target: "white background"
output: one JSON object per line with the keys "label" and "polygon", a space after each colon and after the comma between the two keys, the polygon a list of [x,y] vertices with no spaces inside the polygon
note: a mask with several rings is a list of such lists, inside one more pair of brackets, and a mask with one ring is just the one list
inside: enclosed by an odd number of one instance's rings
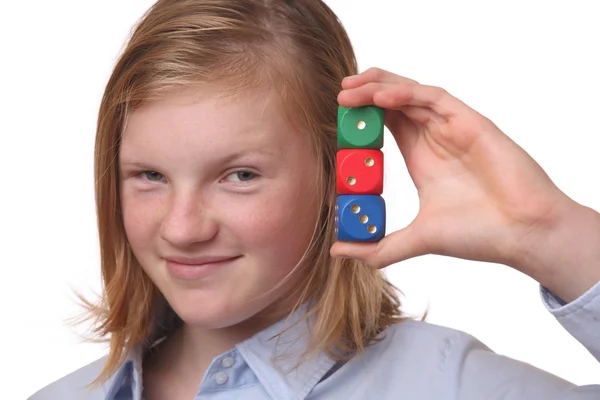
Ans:
{"label": "white background", "polygon": [[[89,295],[99,289],[99,267],[93,196],[93,147],[97,112],[104,85],[132,26],[153,1],[141,0],[65,1],[0,1],[0,164],[2,175],[0,187],[0,314],[1,320],[0,399],[24,399],[41,387],[104,354],[104,346],[83,344],[64,321],[78,313],[72,288]],[[533,156],[564,191],[583,204],[600,209],[598,140],[600,108],[600,78],[598,6],[596,1],[482,1],[329,0],[330,5],[343,21],[355,46],[361,70],[375,65],[426,83],[443,87],[494,121]],[[533,364],[579,384],[599,383],[600,365],[544,310],[534,281],[506,267],[431,256],[426,256],[387,268],[392,281],[406,294],[408,310],[418,313],[431,306],[430,321],[470,332],[498,352]],[[417,196],[392,138],[386,133],[386,179],[384,196],[390,208],[388,222],[391,231],[408,224],[417,212]]]}

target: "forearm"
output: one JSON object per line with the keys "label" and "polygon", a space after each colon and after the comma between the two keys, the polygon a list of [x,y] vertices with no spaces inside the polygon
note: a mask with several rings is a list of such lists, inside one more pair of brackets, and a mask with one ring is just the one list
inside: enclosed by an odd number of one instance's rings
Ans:
{"label": "forearm", "polygon": [[600,280],[600,214],[594,210],[569,200],[565,202],[564,207],[548,225],[546,229],[540,229],[528,240],[524,240],[513,266],[517,269],[533,278],[567,303],[576,299],[586,292]]}

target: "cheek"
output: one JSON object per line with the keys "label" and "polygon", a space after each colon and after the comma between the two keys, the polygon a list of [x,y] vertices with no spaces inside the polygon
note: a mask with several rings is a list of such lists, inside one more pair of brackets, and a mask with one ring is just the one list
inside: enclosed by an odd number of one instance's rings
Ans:
{"label": "cheek", "polygon": [[126,189],[121,197],[121,208],[123,216],[123,221],[126,234],[131,247],[137,257],[143,257],[142,251],[151,246],[152,240],[156,232],[155,225],[156,227],[157,212],[158,208],[156,202],[140,199],[138,195],[129,194]]}
{"label": "cheek", "polygon": [[241,205],[236,213],[236,234],[244,243],[247,251],[251,252],[267,262],[270,268],[279,268],[286,271],[293,267],[303,254],[309,244],[314,228],[318,211],[311,195],[303,194],[296,190],[287,189],[278,194],[273,194],[267,198],[259,199]]}

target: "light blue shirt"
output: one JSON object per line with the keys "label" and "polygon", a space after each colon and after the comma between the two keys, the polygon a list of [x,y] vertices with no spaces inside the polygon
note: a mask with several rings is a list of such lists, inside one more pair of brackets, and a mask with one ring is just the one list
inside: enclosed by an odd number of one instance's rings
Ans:
{"label": "light blue shirt", "polygon": [[[286,318],[215,358],[203,377],[194,400],[269,400],[300,400],[304,399],[347,400],[427,399],[442,400],[600,400],[600,385],[577,386],[525,363],[496,354],[479,341],[466,333],[420,321],[409,321],[389,327],[384,333],[384,339],[368,348],[366,352],[344,363],[337,363],[322,353],[286,375],[285,371],[294,366],[306,343],[306,325],[299,324],[279,339],[269,339],[291,321]],[[34,395],[28,400],[142,400],[141,357],[133,354],[114,376],[102,386],[91,391],[84,389],[101,371],[105,358],[98,360],[47,386]],[[600,362],[600,281],[594,287],[573,302],[566,304],[542,287],[541,296],[544,304],[566,330],[588,349],[595,358]],[[276,346],[283,358],[276,364],[272,360]]]}

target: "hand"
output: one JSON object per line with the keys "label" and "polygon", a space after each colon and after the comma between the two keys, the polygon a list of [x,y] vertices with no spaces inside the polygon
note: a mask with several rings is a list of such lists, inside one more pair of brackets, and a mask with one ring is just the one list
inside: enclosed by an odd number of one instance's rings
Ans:
{"label": "hand", "polygon": [[418,215],[406,228],[388,235],[378,243],[359,243],[337,242],[331,248],[331,256],[357,258],[376,268],[382,268],[394,263],[424,254],[437,254],[473,260],[506,264],[538,278],[542,271],[528,271],[522,260],[531,256],[533,250],[541,247],[544,239],[566,215],[581,207],[557,188],[538,164],[492,122],[440,88],[421,85],[414,81],[379,69],[369,69],[364,73],[344,79],[338,99],[341,106],[352,107],[374,104],[385,109],[385,123],[394,137],[418,192],[420,203]]}

